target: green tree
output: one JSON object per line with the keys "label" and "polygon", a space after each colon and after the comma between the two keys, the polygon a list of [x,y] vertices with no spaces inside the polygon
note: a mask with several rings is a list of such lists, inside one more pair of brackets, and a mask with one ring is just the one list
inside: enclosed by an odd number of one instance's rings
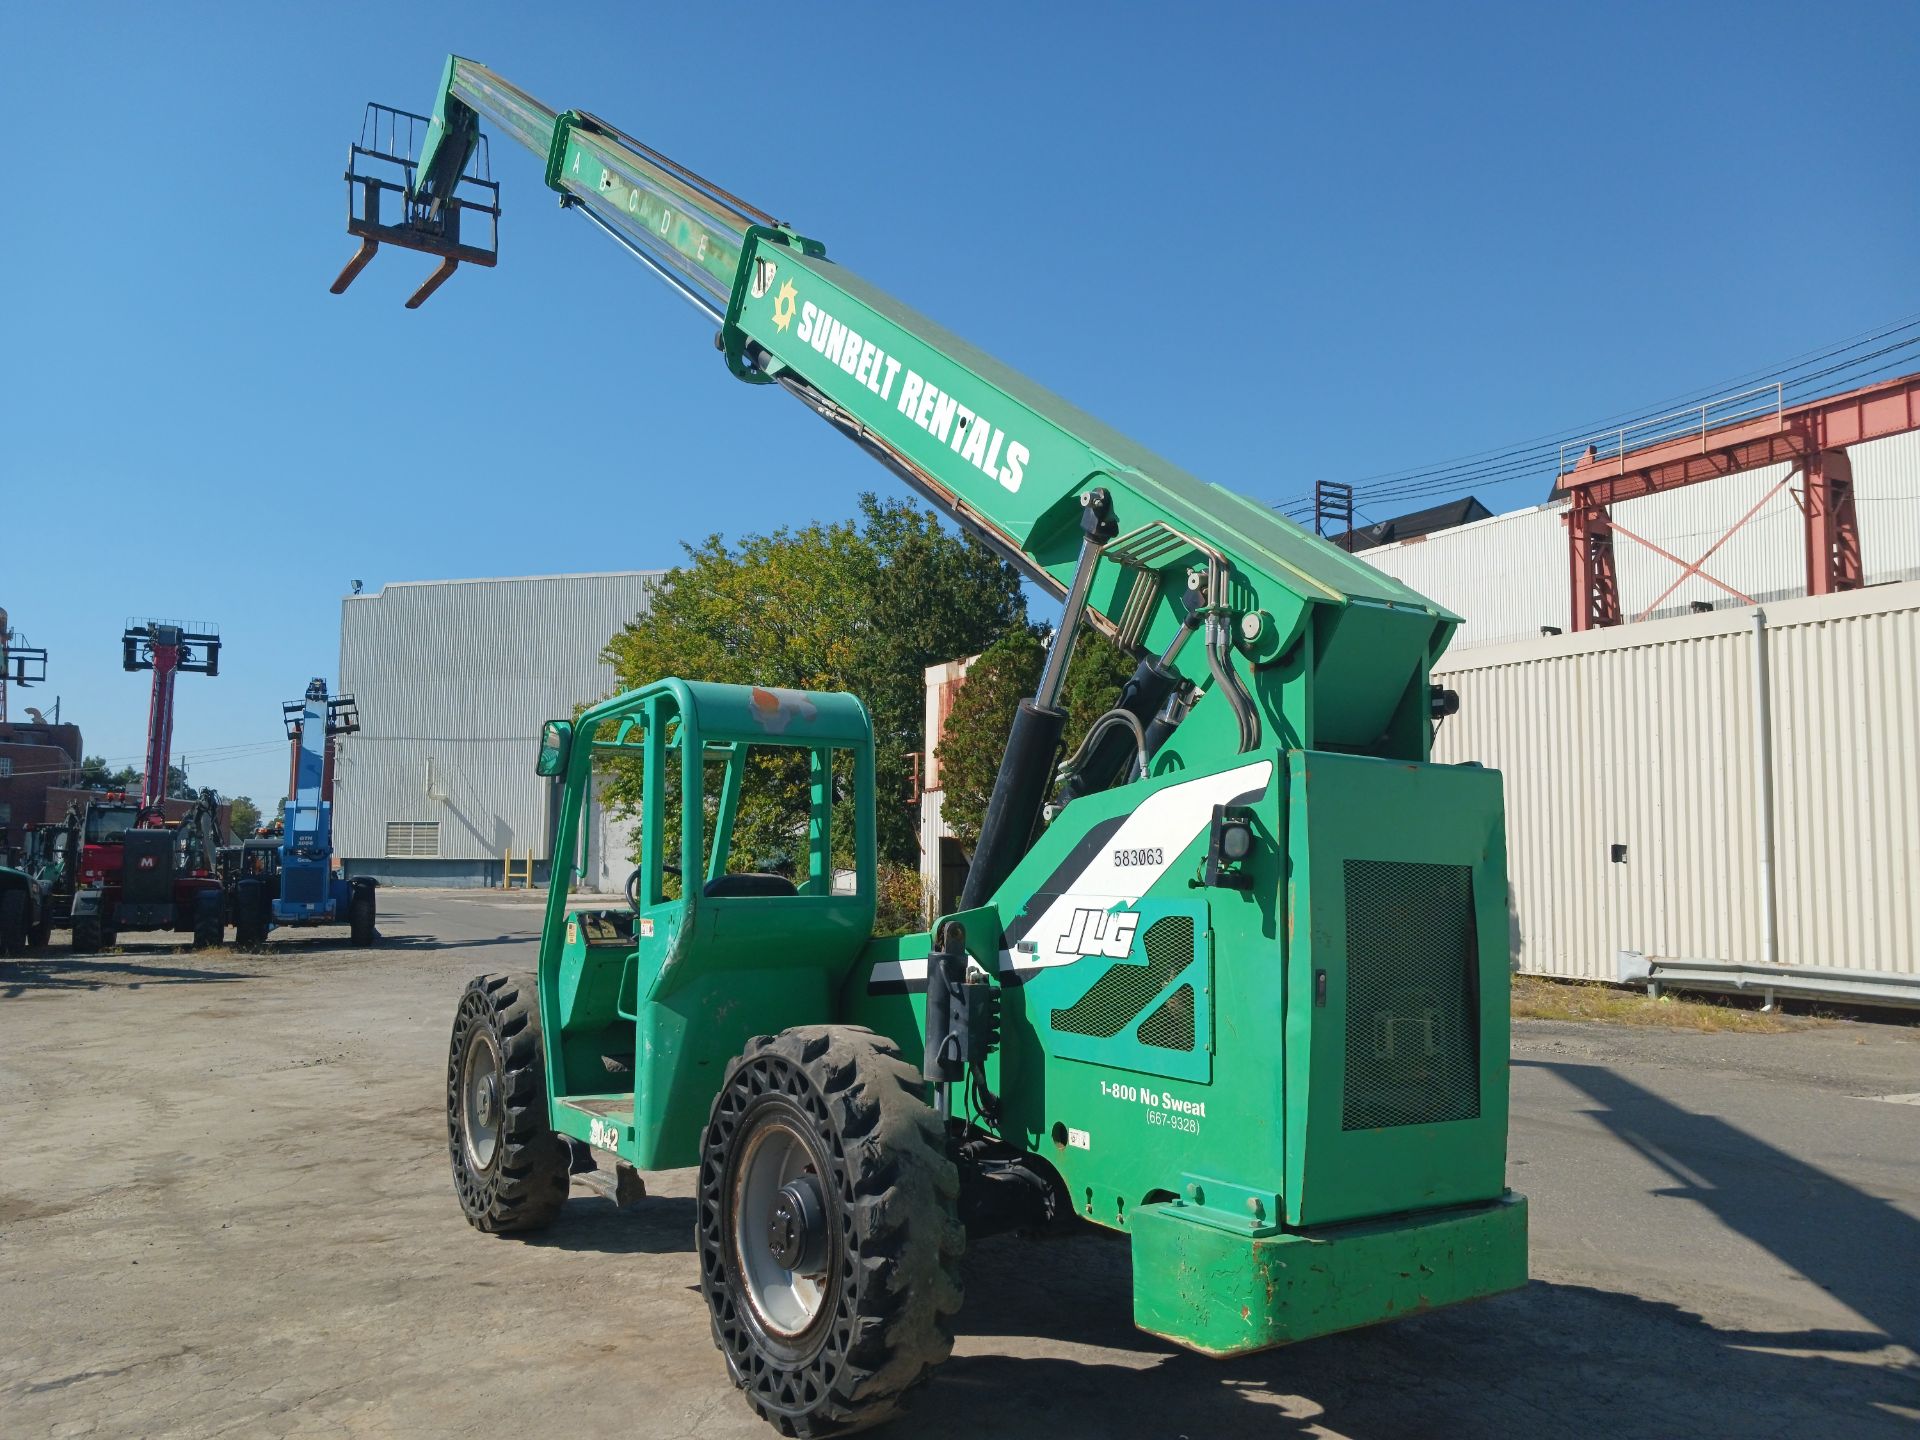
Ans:
{"label": "green tree", "polygon": [[248,796],[234,796],[229,802],[229,826],[231,834],[236,840],[252,836],[260,824],[261,812],[256,803]]}
{"label": "green tree", "polygon": [[[975,846],[1019,700],[1034,694],[1046,654],[1041,638],[1024,626],[1004,635],[975,659],[954,698],[937,750],[944,819],[967,851]],[[1133,672],[1134,663],[1105,636],[1088,629],[1077,640],[1061,696],[1068,715],[1065,739],[1068,754],[1076,747],[1094,720],[1115,704],[1121,688]]]}
{"label": "green tree", "polygon": [[80,788],[96,790],[124,790],[137,788],[141,777],[140,772],[132,767],[124,767],[116,771],[111,769],[103,757],[89,756],[82,761],[78,782]]}
{"label": "green tree", "polygon": [[[650,610],[613,636],[604,652],[622,690],[665,677],[855,693],[872,715],[876,743],[877,849],[883,863],[918,866],[916,822],[906,798],[911,756],[923,746],[924,668],[978,650],[994,637],[1024,624],[1025,606],[1017,571],[976,540],[947,531],[929,510],[864,494],[855,520],[745,536],[732,545],[719,533],[686,550],[687,562],[668,573],[653,594]],[[804,809],[805,772],[771,758],[750,776],[736,825],[736,853],[746,862],[781,853],[794,858],[793,814]],[[641,797],[638,764],[624,759],[610,764],[609,797],[630,814]]]}

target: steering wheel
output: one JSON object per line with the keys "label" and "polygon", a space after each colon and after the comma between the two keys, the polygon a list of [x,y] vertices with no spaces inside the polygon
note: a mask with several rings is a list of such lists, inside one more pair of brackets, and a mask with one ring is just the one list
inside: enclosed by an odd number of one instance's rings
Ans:
{"label": "steering wheel", "polygon": [[[631,910],[636,913],[641,909],[639,890],[644,868],[636,866],[630,873],[625,883],[625,895]],[[678,865],[662,863],[663,872],[677,878],[682,874],[681,869]]]}

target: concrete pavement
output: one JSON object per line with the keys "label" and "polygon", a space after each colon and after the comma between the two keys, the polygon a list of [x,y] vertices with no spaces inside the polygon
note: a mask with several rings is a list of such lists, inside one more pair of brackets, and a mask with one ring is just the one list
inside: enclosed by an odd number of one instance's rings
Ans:
{"label": "concrete pavement", "polygon": [[[650,1199],[625,1214],[581,1187],[555,1229],[531,1243],[478,1236],[461,1219],[448,1179],[442,1111],[444,1043],[458,989],[472,972],[530,967],[539,909],[525,897],[385,890],[380,948],[356,953],[329,931],[281,942],[261,957],[137,945],[111,956],[0,961],[0,1434],[11,1436],[392,1435],[769,1436],[727,1384],[693,1280],[691,1172],[649,1176]],[[1127,1245],[1098,1233],[1042,1244],[1002,1238],[974,1248],[957,1352],[914,1411],[916,1437],[1041,1436],[1867,1436],[1920,1433],[1920,1105],[1865,1097],[1920,1094],[1920,1029],[1848,1024],[1785,1035],[1692,1035],[1528,1022],[1515,1038],[1511,1182],[1533,1198],[1533,1284],[1512,1296],[1227,1363],[1189,1355],[1131,1329]]]}

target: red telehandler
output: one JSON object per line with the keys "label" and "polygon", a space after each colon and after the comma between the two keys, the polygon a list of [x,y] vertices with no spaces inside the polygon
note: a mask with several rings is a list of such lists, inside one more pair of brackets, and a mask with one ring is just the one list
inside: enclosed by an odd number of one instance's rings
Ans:
{"label": "red telehandler", "polygon": [[174,683],[179,672],[218,675],[219,636],[211,627],[190,630],[175,622],[129,623],[122,636],[124,669],[153,671],[143,791],[138,804],[121,795],[90,801],[81,822],[82,840],[78,885],[72,898],[70,944],[77,953],[112,947],[124,930],[192,931],[195,946],[218,944],[223,937],[225,903],[216,870],[217,816],[211,791],[202,791],[180,826],[169,825],[164,817],[174,713]]}

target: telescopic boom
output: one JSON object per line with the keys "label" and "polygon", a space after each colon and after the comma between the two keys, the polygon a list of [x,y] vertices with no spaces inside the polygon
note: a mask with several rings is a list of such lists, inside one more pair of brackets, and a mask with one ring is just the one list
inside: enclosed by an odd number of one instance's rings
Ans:
{"label": "telescopic boom", "polygon": [[[1036,705],[1051,708],[1081,618],[1090,619],[1142,662],[1129,705],[1142,725],[1177,723],[1186,746],[1211,736],[1240,753],[1268,743],[1426,760],[1434,704],[1427,676],[1458,618],[1389,577],[1235,492],[1194,478],[829,260],[823,246],[592,114],[552,109],[479,63],[450,56],[432,116],[419,118],[422,142],[406,166],[407,225],[386,227],[386,238],[446,256],[445,224],[476,204],[460,197],[477,178],[482,119],[544,159],[546,183],[719,327],[717,341],[731,372],[748,383],[777,385],[796,395],[960,525],[976,534],[1069,604]],[[1095,771],[1136,757],[1140,738],[1116,724],[1087,762]],[[1241,482],[1268,488],[1285,461],[1255,456]]]}

